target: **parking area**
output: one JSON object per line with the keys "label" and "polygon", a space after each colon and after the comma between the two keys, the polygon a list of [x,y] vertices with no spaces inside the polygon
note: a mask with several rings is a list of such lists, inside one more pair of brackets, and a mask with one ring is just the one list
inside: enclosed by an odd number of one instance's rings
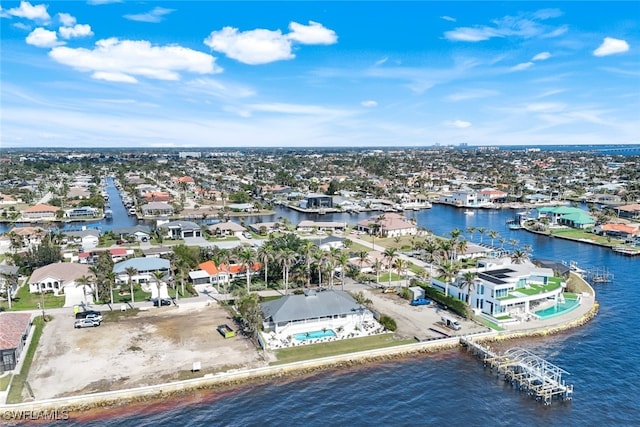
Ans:
{"label": "parking area", "polygon": [[[265,366],[262,356],[243,335],[225,339],[216,329],[218,325],[226,323],[235,327],[227,312],[215,302],[207,306],[188,307],[189,305],[156,308],[136,313],[117,313],[124,316],[115,321],[106,316],[100,326],[78,329],[74,329],[75,317],[71,308],[63,315],[63,309],[46,325],[33,361],[28,380],[36,400],[142,386],[174,380],[183,379],[235,368]],[[201,369],[196,375],[191,372],[194,362],[200,362]]]}
{"label": "parking area", "polygon": [[[393,318],[396,322],[398,328],[395,334],[407,338],[416,338],[423,340],[446,337],[444,335],[457,336],[485,331],[487,328],[469,320],[465,320],[449,311],[443,309],[433,302],[428,305],[412,306],[407,300],[402,298],[395,293],[386,293],[381,289],[360,284],[360,289],[372,302],[374,309]],[[441,323],[442,316],[447,316],[459,321],[461,327],[458,331],[446,327]]]}

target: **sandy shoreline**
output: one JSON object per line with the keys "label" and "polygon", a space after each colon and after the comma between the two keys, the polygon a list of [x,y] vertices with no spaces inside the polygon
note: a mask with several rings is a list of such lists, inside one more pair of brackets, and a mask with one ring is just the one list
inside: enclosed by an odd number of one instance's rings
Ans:
{"label": "sandy shoreline", "polygon": [[[15,404],[0,406],[1,411],[23,411],[66,410],[74,420],[92,420],[111,417],[121,409],[122,413],[130,413],[133,407],[144,407],[144,412],[152,412],[156,410],[166,410],[165,401],[170,398],[174,406],[195,404],[204,401],[215,400],[247,385],[267,383],[276,380],[301,378],[313,375],[319,371],[349,369],[356,367],[374,366],[378,363],[403,360],[422,355],[427,355],[460,348],[459,338],[449,338],[435,341],[403,345],[274,366],[240,370],[193,379],[130,389]],[[491,342],[534,337],[542,337],[561,333],[584,325],[597,315],[599,305],[595,301],[592,308],[584,315],[567,323],[551,327],[520,331],[506,332],[492,332],[472,335],[477,342]],[[221,391],[212,396],[211,391]]]}

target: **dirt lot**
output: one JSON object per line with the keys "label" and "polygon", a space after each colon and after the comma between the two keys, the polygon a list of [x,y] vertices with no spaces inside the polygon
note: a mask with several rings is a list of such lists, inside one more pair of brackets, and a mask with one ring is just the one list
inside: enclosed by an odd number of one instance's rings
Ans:
{"label": "dirt lot", "polygon": [[[226,323],[235,328],[226,311],[216,304],[205,307],[190,308],[185,305],[155,309],[110,321],[106,320],[97,328],[73,329],[74,318],[72,313],[58,314],[46,326],[32,365],[28,380],[36,399],[43,399],[135,387],[194,377],[235,368],[262,366],[266,364],[261,355],[249,341],[241,336],[225,339],[216,330],[217,324]],[[201,361],[201,372],[191,373],[193,362]]]}
{"label": "dirt lot", "polygon": [[[398,328],[396,334],[402,337],[411,338],[416,337],[422,340],[433,338],[442,338],[443,334],[460,336],[470,333],[476,333],[488,329],[471,321],[461,319],[453,313],[441,309],[433,302],[427,306],[411,306],[408,301],[393,293],[383,293],[381,289],[368,287],[359,289],[372,301],[374,309],[393,318],[396,322]],[[463,327],[457,331],[444,327],[440,322],[442,313],[458,319]],[[435,332],[434,330],[443,332],[441,333]]]}

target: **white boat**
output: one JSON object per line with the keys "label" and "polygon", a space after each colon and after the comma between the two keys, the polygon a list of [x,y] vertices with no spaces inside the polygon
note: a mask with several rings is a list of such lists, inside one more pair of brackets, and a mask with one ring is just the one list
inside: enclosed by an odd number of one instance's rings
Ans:
{"label": "white boat", "polygon": [[136,215],[137,213],[136,214],[136,209],[132,207],[132,208],[129,209],[128,214],[131,215]]}
{"label": "white boat", "polygon": [[464,214],[467,215],[473,215],[476,213],[472,210],[467,209],[467,210],[464,211]]}

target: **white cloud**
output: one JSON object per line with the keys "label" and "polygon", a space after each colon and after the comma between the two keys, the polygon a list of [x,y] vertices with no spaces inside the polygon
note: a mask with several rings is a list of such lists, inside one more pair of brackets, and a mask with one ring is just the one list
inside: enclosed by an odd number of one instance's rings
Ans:
{"label": "white cloud", "polygon": [[71,27],[75,25],[77,21],[76,22],[76,18],[69,14],[65,13],[58,13],[58,18],[61,24],[66,27]]}
{"label": "white cloud", "polygon": [[250,65],[264,64],[276,61],[292,59],[296,56],[291,53],[291,42],[287,37],[283,36],[280,30],[274,31],[259,29],[243,32],[239,32],[237,28],[225,27],[220,31],[213,31],[203,42],[213,50],[223,53],[231,58]]}
{"label": "white cloud", "polygon": [[445,122],[445,126],[453,128],[457,128],[462,129],[472,126],[472,123],[467,121],[459,120],[453,120],[455,121],[451,121]]}
{"label": "white cloud", "polygon": [[564,111],[566,109],[566,105],[561,103],[554,103],[550,102],[548,103],[535,103],[529,104],[525,106],[525,110],[530,112],[539,113],[555,113]]}
{"label": "white cloud", "polygon": [[345,111],[323,107],[322,106],[298,104],[276,103],[270,103],[268,104],[252,104],[248,106],[251,110],[264,112],[285,114],[306,115],[338,116],[348,115],[349,113]]}
{"label": "white cloud", "polygon": [[130,14],[124,15],[124,18],[135,21],[151,23],[157,23],[161,22],[165,19],[164,16],[172,13],[175,9],[169,9],[161,7],[155,7],[154,9],[148,12],[140,14]]}
{"label": "white cloud", "polygon": [[251,88],[246,86],[235,84],[224,83],[220,81],[208,78],[196,78],[185,83],[185,91],[186,90],[203,95],[212,96],[225,99],[234,99],[252,97],[257,93]]}
{"label": "white cloud", "polygon": [[379,104],[374,100],[366,100],[362,102],[361,101],[361,105],[365,107],[375,107]]}
{"label": "white cloud", "polygon": [[180,76],[179,72],[183,71],[201,74],[209,74],[223,71],[215,63],[215,58],[208,54],[176,45],[158,46],[153,46],[147,41],[119,40],[116,37],[97,41],[93,50],[82,48],[56,47],[49,52],[50,57],[60,63],[70,66],[79,71],[92,72],[92,77],[113,81],[135,82],[137,76],[161,80],[178,80]]}
{"label": "white cloud", "polygon": [[113,72],[94,72],[91,77],[98,80],[103,80],[113,82],[133,83],[137,83],[139,81],[134,77],[123,73]]}
{"label": "white cloud", "polygon": [[456,22],[456,19],[452,17],[444,15],[445,16],[441,16],[440,18],[447,21],[452,22]]}
{"label": "white cloud", "polygon": [[321,24],[310,20],[308,26],[294,22],[289,23],[289,29],[292,31],[286,35],[291,40],[304,44],[319,44],[326,45],[335,44],[337,41],[337,34],[332,30],[328,29]]}
{"label": "white cloud", "polygon": [[476,90],[469,90],[461,92],[454,93],[447,96],[445,100],[453,102],[463,101],[473,99],[484,98],[498,95],[499,93],[493,90],[485,90],[480,89]]}
{"label": "white cloud", "polygon": [[225,27],[219,31],[213,31],[203,42],[213,50],[223,53],[230,58],[235,59],[243,63],[253,65],[264,64],[277,61],[292,59],[296,56],[292,53],[292,43],[296,42],[304,44],[332,44],[337,42],[337,37],[334,31],[326,28],[321,24],[309,20],[309,26],[291,22],[289,27],[292,32],[285,34],[278,30],[257,29],[241,32],[235,27]]}
{"label": "white cloud", "polygon": [[44,28],[35,28],[26,38],[26,43],[34,46],[46,48],[57,46],[65,43],[57,40],[57,36],[55,31],[51,31]]}
{"label": "white cloud", "polygon": [[388,57],[384,57],[374,63],[374,66],[380,66],[387,62],[388,61]]}
{"label": "white cloud", "polygon": [[510,68],[510,71],[521,71],[529,68],[535,63],[531,62],[524,62],[526,63],[521,63],[514,66]]}
{"label": "white cloud", "polygon": [[445,38],[452,41],[477,42],[486,40],[497,37],[518,37],[526,39],[537,37],[545,37],[543,38],[555,37],[567,31],[566,27],[554,28],[543,24],[542,21],[560,16],[561,12],[555,9],[548,9],[530,13],[522,13],[516,16],[506,16],[500,19],[494,20],[491,25],[478,25],[470,27],[460,27],[444,33]]}
{"label": "white cloud", "polygon": [[598,48],[593,51],[593,55],[598,57],[611,55],[614,54],[623,53],[629,50],[629,44],[624,40],[607,37],[605,37],[602,44]]}
{"label": "white cloud", "polygon": [[551,57],[551,54],[548,52],[543,52],[536,54],[532,59],[532,61],[540,61],[545,60]]}
{"label": "white cloud", "polygon": [[81,37],[89,36],[93,35],[90,25],[86,24],[77,24],[72,27],[60,27],[58,31],[63,38],[67,39]]}
{"label": "white cloud", "polygon": [[6,10],[6,13],[11,16],[29,19],[32,20],[47,22],[50,20],[50,16],[47,11],[47,6],[42,4],[38,5],[30,5],[32,4],[23,0],[18,8],[13,8]]}
{"label": "white cloud", "polygon": [[87,3],[90,5],[103,5],[107,4],[118,3],[122,2],[122,0],[87,0]]}
{"label": "white cloud", "polygon": [[23,30],[27,31],[31,31],[32,27],[22,22],[16,22],[11,25],[14,27]]}

